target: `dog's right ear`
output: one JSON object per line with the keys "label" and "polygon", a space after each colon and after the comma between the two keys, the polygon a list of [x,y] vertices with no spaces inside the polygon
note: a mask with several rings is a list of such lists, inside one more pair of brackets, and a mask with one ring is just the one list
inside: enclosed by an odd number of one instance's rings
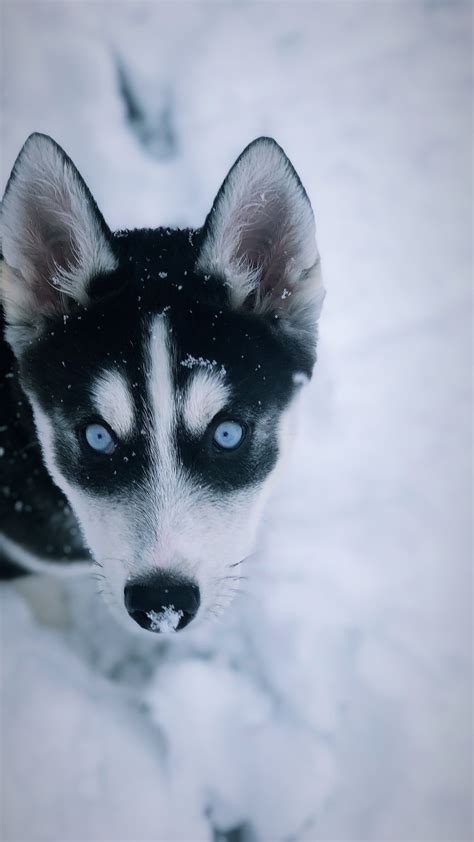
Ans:
{"label": "dog's right ear", "polygon": [[7,335],[14,351],[18,351],[40,332],[44,318],[68,312],[74,303],[87,304],[88,283],[94,275],[110,272],[117,268],[117,260],[113,251],[111,234],[80,174],[63,150],[48,136],[36,133],[27,139],[16,161],[3,198],[0,220],[1,244],[4,261],[2,269],[0,291],[8,326]]}

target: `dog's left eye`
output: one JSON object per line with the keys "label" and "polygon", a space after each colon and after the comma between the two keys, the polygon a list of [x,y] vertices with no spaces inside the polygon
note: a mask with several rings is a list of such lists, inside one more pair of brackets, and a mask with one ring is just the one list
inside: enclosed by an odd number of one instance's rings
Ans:
{"label": "dog's left eye", "polygon": [[214,435],[214,443],[220,448],[227,450],[235,449],[243,440],[245,433],[245,428],[240,422],[233,420],[224,420],[215,428]]}
{"label": "dog's left eye", "polygon": [[112,435],[106,427],[98,423],[92,423],[87,426],[84,431],[84,436],[86,441],[90,448],[99,453],[109,455],[116,449],[116,443]]}

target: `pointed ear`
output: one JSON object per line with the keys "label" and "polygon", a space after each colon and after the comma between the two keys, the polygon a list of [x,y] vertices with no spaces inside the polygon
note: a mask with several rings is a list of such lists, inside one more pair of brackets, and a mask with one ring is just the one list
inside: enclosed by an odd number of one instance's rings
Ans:
{"label": "pointed ear", "polygon": [[220,275],[229,288],[233,306],[261,313],[272,313],[297,329],[314,330],[324,296],[319,267],[319,258],[315,236],[315,222],[309,199],[291,163],[279,145],[272,138],[259,138],[250,144],[237,160],[224,181],[205,224],[203,244],[197,265],[201,272]]}
{"label": "pointed ear", "polygon": [[112,236],[89,191],[78,171],[63,150],[48,136],[35,133],[27,139],[16,161],[5,192],[0,219],[0,227],[4,265],[2,269],[1,294],[7,321],[11,328],[10,337],[21,336],[23,342],[37,333],[45,316],[67,312],[74,303],[87,304],[87,284],[95,274],[113,271],[118,265],[112,246]]}

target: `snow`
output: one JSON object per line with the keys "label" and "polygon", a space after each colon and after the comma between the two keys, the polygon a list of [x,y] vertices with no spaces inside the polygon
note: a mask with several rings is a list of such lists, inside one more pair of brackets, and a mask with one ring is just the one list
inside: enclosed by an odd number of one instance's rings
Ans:
{"label": "snow", "polygon": [[[24,138],[34,129],[52,134],[74,158],[111,226],[201,225],[224,175],[240,150],[259,133],[273,134],[289,154],[314,204],[327,294],[321,323],[319,360],[315,380],[303,394],[300,430],[285,472],[265,517],[257,554],[242,565],[245,587],[218,623],[173,635],[130,635],[113,621],[89,579],[56,581],[39,577],[2,586],[2,836],[9,840],[150,840],[198,842],[242,826],[241,842],[350,840],[447,841],[472,839],[471,784],[470,349],[471,196],[471,7],[460,3],[426,2],[260,4],[37,3],[4,4],[2,187]],[[114,57],[144,105],[137,123],[127,122]]]}
{"label": "snow", "polygon": [[183,612],[180,610],[175,610],[174,606],[169,606],[159,613],[153,610],[147,612],[147,615],[150,620],[150,627],[153,632],[167,633],[174,632],[183,616]]}
{"label": "snow", "polygon": [[[214,370],[218,365],[217,360],[209,360],[202,357],[195,357],[188,353],[185,359],[179,363],[184,367],[190,369],[197,367],[201,367],[210,371]],[[225,374],[225,369],[222,364],[219,369],[220,373]]]}

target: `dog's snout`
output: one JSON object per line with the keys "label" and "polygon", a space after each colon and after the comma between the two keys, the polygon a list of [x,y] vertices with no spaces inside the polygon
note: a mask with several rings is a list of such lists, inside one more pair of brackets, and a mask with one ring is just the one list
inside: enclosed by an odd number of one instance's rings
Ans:
{"label": "dog's snout", "polygon": [[160,573],[127,584],[124,591],[125,605],[129,614],[142,628],[159,633],[167,633],[180,630],[189,624],[196,614],[200,604],[200,594],[198,586],[191,581],[180,579],[165,573]]}

